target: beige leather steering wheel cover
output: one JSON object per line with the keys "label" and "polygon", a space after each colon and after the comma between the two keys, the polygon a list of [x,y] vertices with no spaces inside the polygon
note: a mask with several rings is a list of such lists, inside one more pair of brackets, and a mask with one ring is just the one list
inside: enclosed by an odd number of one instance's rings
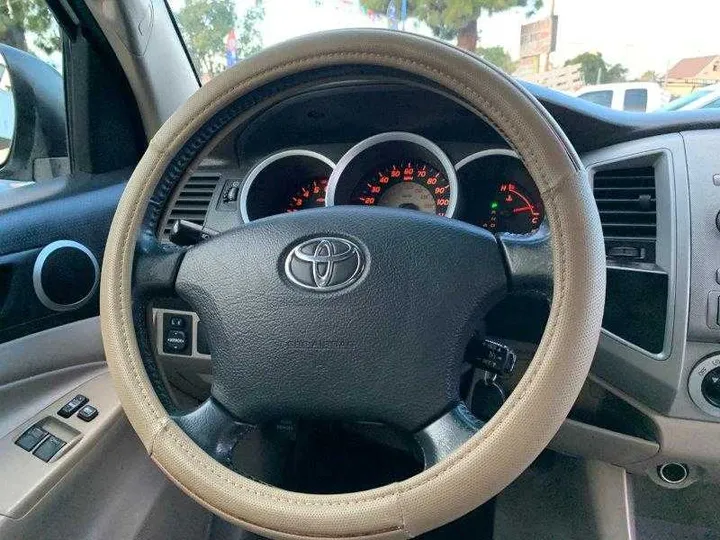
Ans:
{"label": "beige leather steering wheel cover", "polygon": [[[210,81],[170,118],[153,139],[124,191],[111,227],[104,258],[101,287],[101,325],[107,360],[124,410],[151,456],[174,482],[203,505],[228,520],[263,535],[278,538],[409,538],[455,519],[497,494],[523,471],[549,442],[570,410],[588,373],[599,335],[605,294],[605,257],[600,222],[587,178],[578,156],[547,112],[521,87],[494,68],[475,57],[430,39],[394,32],[356,29],[303,37],[265,51]],[[192,134],[215,113],[249,91],[288,75],[325,66],[368,64],[393,68],[434,81],[463,99],[499,131],[522,158],[541,191],[551,232],[555,290],[547,327],[533,362],[506,403],[482,430],[442,462],[405,481],[368,491],[339,495],[309,495],[285,491],[247,479],[219,464],[202,450],[170,419],[154,392],[143,365],[133,325],[130,290],[135,243],[148,202],[169,161]]]}

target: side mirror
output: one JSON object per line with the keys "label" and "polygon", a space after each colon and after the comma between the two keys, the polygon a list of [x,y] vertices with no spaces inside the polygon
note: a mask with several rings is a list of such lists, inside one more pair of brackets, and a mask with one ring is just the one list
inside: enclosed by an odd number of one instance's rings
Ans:
{"label": "side mirror", "polygon": [[9,74],[4,58],[0,53],[0,166],[6,163],[9,156],[11,143],[14,135],[15,119],[15,108]]}
{"label": "side mirror", "polygon": [[54,68],[32,55],[0,43],[0,131],[0,177],[7,180],[20,181],[44,180],[69,172],[68,143],[63,78]]}

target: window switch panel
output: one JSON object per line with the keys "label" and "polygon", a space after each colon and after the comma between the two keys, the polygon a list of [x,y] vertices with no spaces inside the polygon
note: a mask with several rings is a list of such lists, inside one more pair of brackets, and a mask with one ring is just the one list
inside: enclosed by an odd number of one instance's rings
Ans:
{"label": "window switch panel", "polygon": [[58,411],[58,415],[64,418],[69,418],[84,405],[88,402],[88,398],[84,396],[79,394],[67,403]]}
{"label": "window switch panel", "polygon": [[47,431],[37,426],[32,426],[21,435],[15,442],[15,444],[27,451],[31,451],[36,446],[48,435]]}
{"label": "window switch panel", "polygon": [[51,435],[41,443],[33,453],[37,457],[43,461],[48,462],[66,443],[62,440],[52,435]]}

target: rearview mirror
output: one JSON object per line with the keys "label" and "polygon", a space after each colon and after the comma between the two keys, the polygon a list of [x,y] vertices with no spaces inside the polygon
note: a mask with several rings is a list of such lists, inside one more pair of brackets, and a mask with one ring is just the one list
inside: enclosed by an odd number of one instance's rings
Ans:
{"label": "rearview mirror", "polygon": [[0,53],[0,166],[4,165],[8,159],[14,134],[15,122],[15,108],[9,72],[5,62],[4,56]]}

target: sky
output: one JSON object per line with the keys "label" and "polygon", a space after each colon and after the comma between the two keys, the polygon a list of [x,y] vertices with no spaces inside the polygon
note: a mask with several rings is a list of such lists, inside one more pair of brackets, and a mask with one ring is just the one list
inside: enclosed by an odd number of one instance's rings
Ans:
{"label": "sky", "polygon": [[[550,58],[554,65],[562,65],[566,60],[586,51],[601,52],[608,63],[621,63],[628,68],[630,77],[638,76],[648,70],[662,73],[683,57],[720,54],[720,0],[685,0],[681,2],[665,0],[555,0],[555,12],[559,18],[557,48]],[[295,36],[327,29],[360,26],[387,27],[386,19],[371,20],[359,10],[358,0],[264,0],[266,16],[260,29],[265,47]],[[480,45],[484,47],[503,46],[515,60],[519,52],[520,25],[545,17],[549,14],[551,0],[545,0],[546,6],[528,18],[526,9],[520,8],[490,15],[484,14],[479,18]],[[430,35],[429,29],[421,23],[412,20],[407,23],[407,30]],[[256,0],[236,0],[238,13],[242,14]],[[184,5],[184,0],[169,0],[174,10]],[[394,0],[399,10],[401,0]]]}

